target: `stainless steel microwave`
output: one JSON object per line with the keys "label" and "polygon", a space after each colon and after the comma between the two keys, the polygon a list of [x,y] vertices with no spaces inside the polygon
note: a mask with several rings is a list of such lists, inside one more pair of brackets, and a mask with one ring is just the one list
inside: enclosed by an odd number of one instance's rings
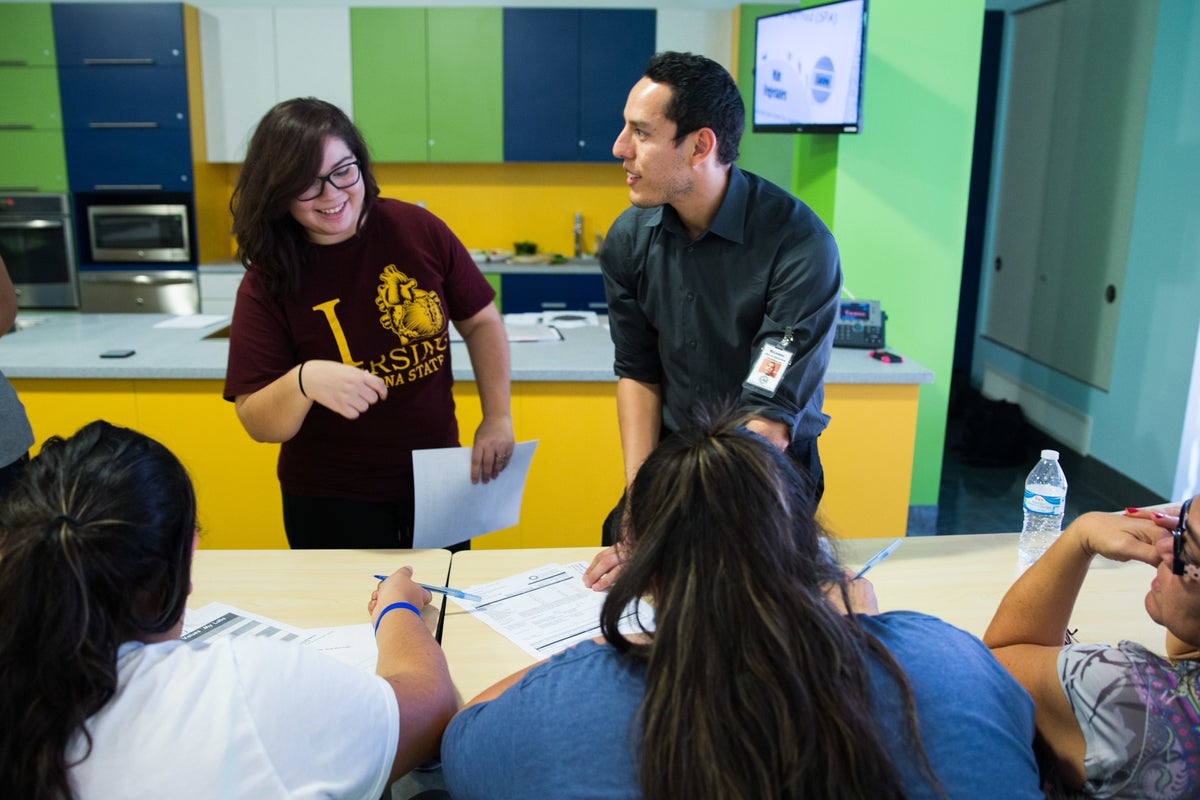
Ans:
{"label": "stainless steel microwave", "polygon": [[134,204],[91,202],[86,207],[88,243],[92,262],[151,263],[188,263],[193,261],[188,208],[185,204],[163,203]]}

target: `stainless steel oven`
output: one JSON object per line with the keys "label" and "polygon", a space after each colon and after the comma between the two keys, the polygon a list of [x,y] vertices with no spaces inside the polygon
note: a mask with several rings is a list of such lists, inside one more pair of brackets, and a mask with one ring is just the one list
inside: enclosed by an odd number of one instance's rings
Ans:
{"label": "stainless steel oven", "polygon": [[156,264],[185,264],[193,262],[188,205],[181,203],[151,203],[147,202],[125,203],[95,200],[86,205],[86,224],[90,261],[97,263]]}
{"label": "stainless steel oven", "polygon": [[0,253],[16,289],[18,306],[22,308],[50,308],[71,309],[79,307],[76,253],[70,202],[66,194],[15,193],[0,196]]}
{"label": "stainless steel oven", "polygon": [[75,211],[80,241],[79,275],[81,307],[84,312],[139,312],[193,314],[199,311],[197,254],[194,236],[194,202],[191,193],[152,191],[120,192],[75,193]]}

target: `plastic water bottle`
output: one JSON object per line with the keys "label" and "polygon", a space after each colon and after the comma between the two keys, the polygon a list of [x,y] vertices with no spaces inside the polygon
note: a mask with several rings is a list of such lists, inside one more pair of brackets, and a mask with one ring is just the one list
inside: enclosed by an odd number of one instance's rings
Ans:
{"label": "plastic water bottle", "polygon": [[1025,569],[1038,559],[1059,536],[1065,509],[1067,481],[1059,463],[1059,452],[1047,449],[1041,451],[1041,459],[1029,474],[1025,484],[1023,507],[1024,511],[1024,522],[1018,545],[1018,555],[1021,568]]}

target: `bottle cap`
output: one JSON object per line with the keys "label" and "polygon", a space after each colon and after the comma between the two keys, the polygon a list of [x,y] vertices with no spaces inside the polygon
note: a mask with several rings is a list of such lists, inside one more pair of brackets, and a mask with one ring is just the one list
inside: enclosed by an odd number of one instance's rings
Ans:
{"label": "bottle cap", "polygon": [[1041,458],[1055,461],[1059,460],[1060,455],[1058,451],[1050,449],[1043,449],[1041,452]]}

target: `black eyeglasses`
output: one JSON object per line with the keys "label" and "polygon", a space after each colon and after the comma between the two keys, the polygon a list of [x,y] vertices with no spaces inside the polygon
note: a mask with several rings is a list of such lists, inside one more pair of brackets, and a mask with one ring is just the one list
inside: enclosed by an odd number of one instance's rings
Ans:
{"label": "black eyeglasses", "polygon": [[1200,578],[1200,567],[1186,563],[1184,557],[1187,540],[1191,533],[1187,520],[1193,498],[1189,498],[1181,505],[1179,521],[1173,532],[1173,555],[1172,572],[1176,575]]}
{"label": "black eyeglasses", "polygon": [[296,198],[301,201],[313,200],[319,198],[323,192],[326,183],[340,189],[347,189],[358,183],[361,178],[361,173],[357,160],[340,166],[323,176],[318,176],[306,190]]}

